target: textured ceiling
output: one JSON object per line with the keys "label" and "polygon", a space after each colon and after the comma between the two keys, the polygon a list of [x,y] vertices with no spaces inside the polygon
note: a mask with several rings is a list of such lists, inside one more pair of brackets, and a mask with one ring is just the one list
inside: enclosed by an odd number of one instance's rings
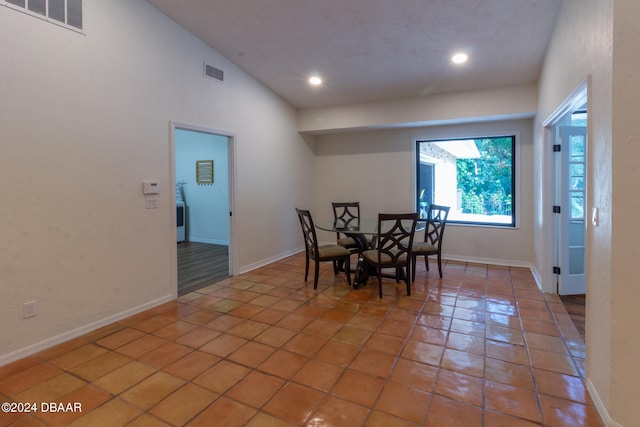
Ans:
{"label": "textured ceiling", "polygon": [[[544,56],[562,0],[181,0],[147,0],[210,46],[297,107],[305,108],[420,96],[429,94],[536,82]],[[465,66],[453,66],[449,58],[456,49],[469,52],[470,60]],[[312,88],[306,83],[310,73],[318,73],[324,80],[322,87]]]}

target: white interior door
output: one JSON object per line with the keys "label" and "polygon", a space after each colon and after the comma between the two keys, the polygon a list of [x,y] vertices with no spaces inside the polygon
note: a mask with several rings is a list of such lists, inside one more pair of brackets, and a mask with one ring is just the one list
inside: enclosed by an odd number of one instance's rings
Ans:
{"label": "white interior door", "polygon": [[585,258],[586,248],[585,244],[586,226],[586,190],[585,186],[586,180],[587,128],[583,126],[560,126],[558,134],[560,143],[559,164],[558,194],[560,210],[557,221],[558,233],[558,241],[557,260],[560,271],[558,275],[558,291],[560,295],[586,294]]}

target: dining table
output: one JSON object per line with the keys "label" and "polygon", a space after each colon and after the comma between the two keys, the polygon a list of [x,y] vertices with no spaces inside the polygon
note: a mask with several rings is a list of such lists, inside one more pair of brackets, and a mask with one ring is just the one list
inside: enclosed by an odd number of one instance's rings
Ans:
{"label": "dining table", "polygon": [[[382,230],[378,230],[378,218],[360,217],[361,218],[321,220],[315,223],[315,227],[320,230],[341,233],[347,236],[352,237],[359,247],[358,254],[358,259],[354,273],[354,279],[351,286],[355,289],[365,285],[370,275],[378,274],[374,267],[366,268],[362,253],[369,249],[374,249],[376,244],[376,237],[380,232],[384,233],[390,230],[385,228],[385,222]],[[415,232],[425,230],[426,225],[424,221],[417,221]]]}

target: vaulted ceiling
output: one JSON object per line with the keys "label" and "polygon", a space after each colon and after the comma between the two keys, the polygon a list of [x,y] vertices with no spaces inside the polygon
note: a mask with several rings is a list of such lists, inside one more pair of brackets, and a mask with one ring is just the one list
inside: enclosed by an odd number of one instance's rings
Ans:
{"label": "vaulted ceiling", "polygon": [[[338,105],[400,98],[417,97],[437,93],[478,89],[536,82],[562,0],[205,0],[147,0],[203,41],[295,106],[301,108]],[[449,58],[456,51],[465,51],[470,57],[464,65],[454,65]],[[308,84],[310,74],[317,74],[324,80],[321,86],[313,87]]]}

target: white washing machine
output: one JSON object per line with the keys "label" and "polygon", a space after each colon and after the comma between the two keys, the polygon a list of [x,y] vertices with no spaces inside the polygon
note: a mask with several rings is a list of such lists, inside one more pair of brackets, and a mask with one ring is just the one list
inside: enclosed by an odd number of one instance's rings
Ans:
{"label": "white washing machine", "polygon": [[176,234],[177,238],[177,242],[184,242],[186,239],[186,232],[185,228],[186,224],[186,210],[184,202],[177,201],[176,204],[177,231]]}

